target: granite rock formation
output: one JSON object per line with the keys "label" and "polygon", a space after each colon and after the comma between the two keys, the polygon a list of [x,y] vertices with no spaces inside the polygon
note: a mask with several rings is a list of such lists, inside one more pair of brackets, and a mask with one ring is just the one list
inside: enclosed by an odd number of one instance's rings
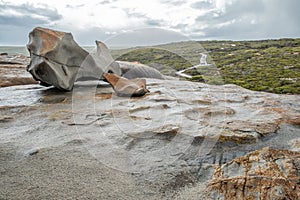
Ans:
{"label": "granite rock formation", "polygon": [[71,33],[62,32],[44,28],[36,27],[29,35],[29,42],[27,46],[30,53],[31,61],[27,69],[36,80],[40,81],[42,85],[52,85],[63,90],[71,90],[76,79],[92,78],[97,79],[101,78],[104,72],[110,71],[120,75],[121,71],[117,65],[108,54],[108,49],[103,43],[96,41],[97,47],[97,51],[96,55],[92,55],[82,48],[75,42]]}
{"label": "granite rock formation", "polygon": [[276,150],[268,148],[264,148],[261,150],[252,152],[244,156],[235,159],[217,168],[215,172],[214,177],[208,187],[211,192],[211,199],[249,200],[262,199],[300,199],[300,153],[286,150]]}

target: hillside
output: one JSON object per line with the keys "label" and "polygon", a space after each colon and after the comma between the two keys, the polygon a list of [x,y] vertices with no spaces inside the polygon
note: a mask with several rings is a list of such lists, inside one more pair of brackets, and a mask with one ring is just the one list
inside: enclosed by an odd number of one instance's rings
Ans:
{"label": "hillside", "polygon": [[128,49],[111,51],[113,56],[116,60],[132,61],[137,61],[151,66],[157,69],[167,75],[175,75],[176,71],[185,69],[193,66],[199,64],[200,53],[207,53],[207,62],[213,65],[200,67],[196,69],[188,70],[185,72],[193,77],[189,80],[214,84],[236,84],[245,88],[253,90],[277,93],[300,94],[300,38],[296,39],[265,40],[257,41],[193,41],[173,43],[149,47],[140,47]]}

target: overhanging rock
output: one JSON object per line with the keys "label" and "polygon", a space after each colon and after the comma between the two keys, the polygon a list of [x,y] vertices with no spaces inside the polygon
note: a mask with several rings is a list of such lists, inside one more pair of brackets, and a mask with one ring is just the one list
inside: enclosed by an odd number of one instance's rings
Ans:
{"label": "overhanging rock", "polygon": [[97,53],[91,54],[83,49],[75,42],[71,33],[62,32],[44,28],[36,27],[29,35],[29,43],[26,45],[30,53],[31,61],[27,68],[34,78],[39,81],[43,85],[52,85],[59,89],[66,90],[72,90],[74,83],[76,79],[89,79],[93,78],[96,79],[103,78],[103,72],[109,72],[121,75],[121,71],[118,64],[114,62],[107,48],[103,43],[96,41],[97,47]]}

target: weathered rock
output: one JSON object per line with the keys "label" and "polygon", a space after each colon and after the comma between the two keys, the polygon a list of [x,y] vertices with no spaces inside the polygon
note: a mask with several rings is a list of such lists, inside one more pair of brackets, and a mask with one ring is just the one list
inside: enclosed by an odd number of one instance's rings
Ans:
{"label": "weathered rock", "polygon": [[296,138],[298,139],[294,139],[290,141],[289,142],[290,145],[292,150],[297,151],[299,151],[300,153],[300,138]]}
{"label": "weathered rock", "polygon": [[115,61],[119,64],[122,71],[122,76],[129,79],[140,78],[149,78],[164,79],[162,74],[157,70],[153,68],[143,64],[139,63],[130,62],[122,61]]}
{"label": "weathered rock", "polygon": [[0,64],[17,65],[28,65],[30,60],[27,56],[21,54],[15,55],[11,55],[4,54],[0,55]]}
{"label": "weathered rock", "polygon": [[150,91],[146,89],[146,80],[144,79],[133,79],[129,80],[123,77],[121,77],[115,74],[105,73],[104,72],[104,76],[107,81],[111,84],[118,96],[142,96]]}
{"label": "weathered rock", "polygon": [[[249,153],[269,146],[281,149],[299,149],[299,128],[297,121],[299,117],[300,95],[282,95],[252,91],[233,85],[227,85],[217,86],[185,81],[172,80],[146,79],[149,93],[141,98],[120,98],[114,94],[112,89],[106,82],[96,81],[99,85],[87,85],[93,81],[77,82],[73,92],[62,93],[58,90],[34,85],[8,87],[0,88],[0,116],[5,116],[1,122],[0,129],[0,147],[17,147],[12,153],[11,160],[16,160],[16,150],[21,158],[27,150],[37,146],[42,150],[34,156],[23,159],[25,166],[33,166],[38,172],[39,176],[33,176],[30,168],[22,174],[19,168],[14,168],[6,160],[0,164],[1,167],[6,166],[8,170],[1,170],[2,176],[7,178],[0,193],[5,198],[6,191],[16,189],[22,192],[27,190],[28,181],[43,183],[50,176],[40,176],[49,171],[44,162],[54,157],[59,158],[52,163],[58,164],[56,170],[63,172],[59,177],[50,180],[54,187],[50,191],[61,189],[71,194],[74,190],[67,190],[55,184],[61,180],[69,180],[66,173],[73,177],[75,173],[86,181],[84,186],[88,191],[93,184],[86,177],[86,161],[96,160],[98,164],[102,163],[115,171],[126,171],[140,185],[147,190],[149,184],[155,188],[154,194],[166,193],[174,193],[176,197],[178,192],[187,189],[183,199],[211,199],[209,198],[198,198],[200,194],[190,195],[194,192],[199,191],[198,183],[207,186],[207,181],[212,180],[216,168],[223,166],[222,170],[235,171],[229,168],[235,166],[232,161]],[[64,148],[76,153],[76,157],[69,157],[61,153]],[[70,166],[80,166],[84,163],[83,169],[77,169],[69,173]],[[43,187],[37,188],[33,193],[44,192],[48,183]],[[252,169],[260,167],[260,163],[252,162]],[[270,151],[274,158],[278,158],[277,151]],[[36,158],[42,165],[31,165]],[[61,165],[66,158],[71,162],[67,165]],[[26,175],[24,182],[20,180],[19,174]],[[80,161],[76,165],[72,162],[79,157]],[[86,194],[86,190],[80,188],[78,192]],[[261,163],[272,163],[261,158]],[[48,152],[49,148],[54,149],[56,153]],[[90,171],[95,171],[95,166],[90,166]],[[217,186],[215,194],[220,194]],[[147,192],[145,199],[150,198]],[[173,199],[170,195],[166,198]],[[234,172],[231,178],[235,178]],[[81,143],[76,138],[80,138]],[[246,159],[245,163],[250,162]]]}
{"label": "weathered rock", "polygon": [[13,119],[13,117],[9,116],[1,116],[0,119],[0,123],[4,122],[8,122],[8,121]]}
{"label": "weathered rock", "polygon": [[101,78],[104,72],[110,71],[117,74],[121,74],[119,69],[114,63],[114,66],[110,67],[113,62],[112,58],[108,56],[107,51],[108,53],[107,47],[103,44],[97,41],[97,51],[96,55],[92,55],[83,49],[75,42],[71,33],[62,32],[38,27],[33,30],[29,35],[29,42],[27,46],[30,53],[31,61],[27,69],[35,79],[41,81],[42,85],[52,85],[60,89],[67,90],[71,90],[76,79],[93,78],[97,79]]}
{"label": "weathered rock", "polygon": [[[120,75],[122,74],[121,68],[117,62],[114,62],[114,60],[112,57],[108,48],[103,42],[99,41],[96,40],[97,51],[96,52],[96,56],[94,56],[94,59],[96,59],[97,64],[100,64],[100,66],[105,66],[105,72],[114,73]],[[107,68],[109,69],[106,69]]]}
{"label": "weathered rock", "polygon": [[37,81],[33,79],[31,75],[26,72],[26,66],[20,65],[0,65],[0,87],[5,87],[17,85],[35,84],[39,83]]}
{"label": "weathered rock", "polygon": [[4,87],[16,85],[35,84],[37,83],[27,71],[26,73],[26,66],[29,62],[29,58],[23,55],[7,55],[3,54],[5,55],[0,55],[0,87]]}
{"label": "weathered rock", "polygon": [[280,199],[300,199],[300,185],[299,181],[300,177],[300,153],[286,150],[276,150],[268,148],[263,149],[235,159],[217,168],[213,179],[208,188],[211,190],[211,195],[212,199],[248,200],[263,199],[267,200]]}

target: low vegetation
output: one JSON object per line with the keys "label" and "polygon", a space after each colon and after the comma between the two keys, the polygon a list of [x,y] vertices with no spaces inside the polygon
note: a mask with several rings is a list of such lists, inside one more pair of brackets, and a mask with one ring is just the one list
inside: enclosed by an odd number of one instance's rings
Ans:
{"label": "low vegetation", "polygon": [[153,67],[165,74],[174,76],[176,71],[182,70],[199,64],[201,53],[205,53],[208,55],[207,60],[210,66],[202,66],[196,69],[190,69],[184,72],[192,76],[191,81],[205,82],[211,84],[236,84],[248,89],[262,91],[277,93],[300,94],[300,39],[282,39],[278,40],[246,41],[195,41],[172,43],[150,47],[136,48],[121,50],[116,50],[112,52],[113,57],[118,60],[133,61],[137,61]]}

